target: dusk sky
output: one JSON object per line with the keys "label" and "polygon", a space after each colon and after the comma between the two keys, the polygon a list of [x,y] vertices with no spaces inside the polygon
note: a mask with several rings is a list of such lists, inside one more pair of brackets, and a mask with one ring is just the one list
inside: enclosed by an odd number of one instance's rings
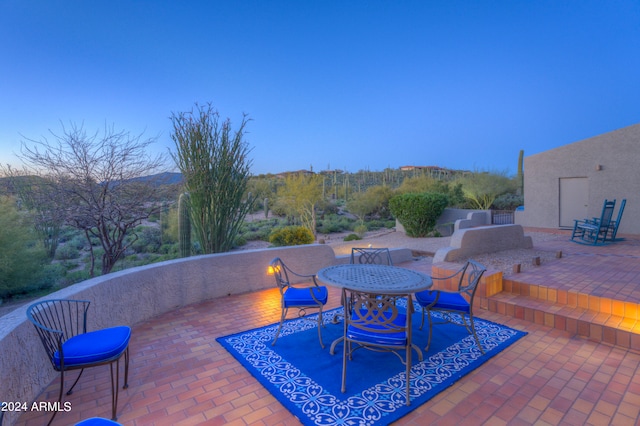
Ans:
{"label": "dusk sky", "polygon": [[162,152],[173,150],[171,113],[191,110],[194,104],[211,102],[223,117],[239,124],[244,112],[252,119],[247,128],[254,174],[303,169],[380,170],[408,165],[439,166],[453,169],[502,171],[515,175],[520,149],[527,156],[640,122],[640,2],[636,0],[359,1],[269,0],[243,1],[0,0],[0,162],[15,164],[22,140],[50,138],[49,129],[59,134],[63,123],[83,124],[90,134],[107,126],[158,139],[155,148]]}

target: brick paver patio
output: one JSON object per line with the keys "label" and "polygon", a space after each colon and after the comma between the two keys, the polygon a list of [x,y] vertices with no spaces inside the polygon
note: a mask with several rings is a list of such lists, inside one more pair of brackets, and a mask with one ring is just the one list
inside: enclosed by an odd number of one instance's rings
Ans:
{"label": "brick paver patio", "polygon": [[[504,315],[480,309],[476,311],[477,316],[523,330],[529,334],[396,423],[400,425],[559,425],[609,424],[632,425],[640,422],[640,353],[634,349],[573,336],[572,333],[514,316]],[[124,425],[298,425],[298,421],[229,354],[215,341],[216,337],[274,323],[279,317],[279,297],[276,289],[233,296],[182,308],[134,326],[131,347],[130,387],[120,391],[118,421]],[[536,283],[558,282],[564,285],[586,287],[592,293],[601,293],[603,282],[615,275],[617,288],[607,287],[607,297],[629,303],[640,302],[640,274],[620,273],[621,264],[627,270],[640,263],[640,241],[631,240],[602,247],[581,246],[567,241],[550,242],[549,250],[563,250],[573,269],[578,262],[600,272],[589,279],[574,280],[575,273],[561,276],[563,260],[544,265],[518,278]],[[111,404],[108,366],[86,370],[73,395],[64,398],[72,403],[72,411],[57,414],[54,425],[69,425],[92,416],[109,416]],[[31,412],[19,417],[18,425],[45,425],[50,413]],[[56,401],[59,381],[55,380],[37,400]],[[339,306],[339,292],[331,288],[328,309]],[[426,261],[415,261],[400,266],[425,270],[430,268]]]}

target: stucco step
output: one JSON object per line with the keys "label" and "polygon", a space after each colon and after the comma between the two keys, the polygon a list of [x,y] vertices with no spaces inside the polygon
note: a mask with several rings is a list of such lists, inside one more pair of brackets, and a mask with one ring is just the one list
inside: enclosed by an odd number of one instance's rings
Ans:
{"label": "stucco step", "polygon": [[640,320],[640,304],[633,302],[629,302],[570,290],[560,289],[548,286],[524,283],[506,277],[503,281],[503,292],[520,296],[525,296],[534,299],[559,305],[564,307],[573,308],[580,308],[596,312],[598,314],[604,314],[612,316],[617,316],[631,320]]}
{"label": "stucco step", "polygon": [[571,306],[538,298],[506,292],[502,292],[490,297],[488,301],[488,310],[501,314],[547,326],[596,341],[633,349],[640,349],[640,321],[609,313],[605,313],[578,306]]}

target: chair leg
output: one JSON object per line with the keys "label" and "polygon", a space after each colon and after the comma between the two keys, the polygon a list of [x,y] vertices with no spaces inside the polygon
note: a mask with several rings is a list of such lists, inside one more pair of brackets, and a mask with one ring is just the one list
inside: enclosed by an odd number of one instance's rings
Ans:
{"label": "chair leg", "polygon": [[73,384],[67,392],[67,396],[71,395],[75,386],[78,382],[84,371],[84,369],[81,369],[79,374]]}
{"label": "chair leg", "polygon": [[323,317],[322,308],[321,306],[318,315],[318,327],[317,325],[318,331],[318,335],[320,343],[321,348],[324,349],[325,347],[322,340],[321,327],[323,327],[324,326],[323,321]]}
{"label": "chair leg", "polygon": [[273,346],[275,345],[280,333],[287,314],[288,309],[283,309],[282,311],[280,323],[278,328],[274,339],[272,343],[272,347]]}
{"label": "chair leg", "polygon": [[475,328],[473,316],[472,314],[469,315],[470,321],[470,329],[478,346],[480,350],[483,355],[485,354],[484,350],[477,335]]}
{"label": "chair leg", "polygon": [[431,311],[429,311],[428,314],[429,332],[427,345],[425,348],[425,352],[428,352],[431,343],[433,331],[433,322],[431,314]]}
{"label": "chair leg", "polygon": [[345,339],[344,343],[343,344],[343,359],[342,378],[342,382],[341,389],[342,393],[346,393],[346,377],[347,359],[347,355],[350,354],[350,342],[349,342]]}
{"label": "chair leg", "polygon": [[409,406],[411,402],[410,397],[410,373],[412,365],[412,347],[408,344],[406,351],[406,359],[405,357],[406,363],[406,405]]}
{"label": "chair leg", "polygon": [[129,364],[129,348],[127,345],[127,347],[124,354],[125,358],[125,377],[123,389],[127,389],[128,387]]}
{"label": "chair leg", "polygon": [[115,380],[114,379],[114,373],[113,368],[114,362],[110,362],[111,384],[112,408],[112,420],[115,421],[117,420],[117,410],[119,387],[119,362],[120,358],[114,361],[116,365]]}
{"label": "chair leg", "polygon": [[[62,404],[62,399],[64,388],[64,370],[61,370],[60,375],[60,388],[58,400],[58,405],[61,406]],[[47,426],[51,425],[56,415],[58,410],[53,410],[53,413],[48,423],[47,422]]]}

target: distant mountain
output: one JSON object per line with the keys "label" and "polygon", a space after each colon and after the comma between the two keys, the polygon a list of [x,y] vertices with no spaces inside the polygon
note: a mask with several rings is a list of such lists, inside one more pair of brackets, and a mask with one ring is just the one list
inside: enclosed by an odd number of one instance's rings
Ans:
{"label": "distant mountain", "polygon": [[164,172],[158,174],[131,179],[134,181],[140,181],[148,183],[152,183],[159,186],[162,185],[174,185],[181,184],[183,180],[181,173],[173,172]]}

